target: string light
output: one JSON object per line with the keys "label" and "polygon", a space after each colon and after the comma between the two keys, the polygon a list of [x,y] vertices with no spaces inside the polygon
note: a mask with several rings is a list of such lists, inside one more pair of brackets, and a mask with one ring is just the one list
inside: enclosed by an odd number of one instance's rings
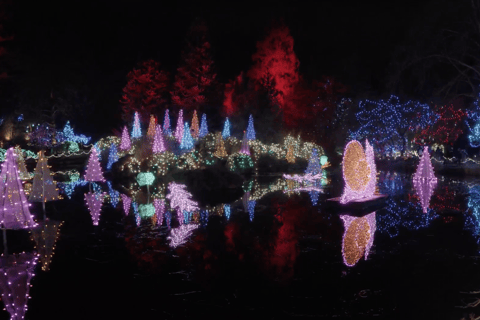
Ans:
{"label": "string light", "polygon": [[[186,190],[186,185],[179,184],[172,182],[168,185],[169,193],[166,198],[170,200],[170,208],[177,210],[177,215],[180,217],[184,211],[190,212],[198,210],[198,203],[191,199],[192,196],[193,195]],[[179,223],[181,220],[179,218]]]}
{"label": "string light", "polygon": [[164,152],[166,151],[165,143],[161,126],[159,125],[157,125],[153,143],[152,147],[152,151],[154,154]]}
{"label": "string light", "polygon": [[157,225],[160,226],[162,225],[163,219],[163,215],[164,217],[166,207],[165,200],[158,199],[154,199],[153,205],[154,205]]}
{"label": "string light", "polygon": [[427,146],[425,146],[423,152],[420,162],[414,175],[413,180],[414,186],[416,191],[419,196],[422,207],[425,214],[429,206],[430,200],[433,194],[433,190],[437,183],[437,178],[435,177],[433,168]]}

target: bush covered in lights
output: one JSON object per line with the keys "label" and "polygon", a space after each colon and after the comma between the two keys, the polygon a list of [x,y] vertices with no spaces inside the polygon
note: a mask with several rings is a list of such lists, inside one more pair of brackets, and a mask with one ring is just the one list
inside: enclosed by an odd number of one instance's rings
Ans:
{"label": "bush covered in lights", "polygon": [[234,154],[229,156],[227,162],[227,166],[229,170],[239,173],[244,173],[253,171],[254,165],[252,158],[248,155],[241,153],[236,153]]}

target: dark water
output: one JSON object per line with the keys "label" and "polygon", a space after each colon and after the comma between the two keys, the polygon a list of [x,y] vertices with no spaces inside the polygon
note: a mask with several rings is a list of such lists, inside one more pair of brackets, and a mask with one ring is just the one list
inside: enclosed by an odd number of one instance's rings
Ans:
{"label": "dark water", "polygon": [[[138,227],[132,211],[125,218],[121,202],[114,208],[106,201],[103,206],[99,226],[94,227],[84,201],[85,187],[79,187],[70,199],[47,204],[47,214],[52,221],[63,221],[49,271],[43,271],[39,260],[32,278],[26,319],[173,319],[202,317],[235,319],[254,318],[328,318],[447,319],[469,319],[470,314],[480,315],[480,308],[466,306],[480,298],[480,276],[479,255],[480,222],[477,218],[480,202],[480,181],[440,178],[428,210],[424,213],[412,185],[410,176],[381,172],[379,178],[379,192],[390,195],[385,207],[362,218],[346,217],[325,208],[325,199],[341,194],[341,183],[335,179],[320,193],[304,192],[293,194],[277,191],[282,180],[277,176],[251,189],[251,197],[260,196],[255,203],[239,200],[230,204],[230,215],[227,219],[228,207],[221,205],[209,209],[209,214],[193,215],[188,223],[198,226],[184,244],[172,249],[166,236],[179,225],[174,215],[169,228],[165,219],[160,227],[147,218]],[[33,242],[24,242],[23,234],[8,232],[9,252],[33,251]],[[1,310],[0,319],[9,319],[9,313]],[[32,211],[40,214],[41,207],[34,205]]]}

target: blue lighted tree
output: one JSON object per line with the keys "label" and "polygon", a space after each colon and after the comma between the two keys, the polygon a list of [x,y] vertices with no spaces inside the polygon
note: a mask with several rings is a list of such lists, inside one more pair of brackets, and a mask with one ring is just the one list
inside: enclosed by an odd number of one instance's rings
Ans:
{"label": "blue lighted tree", "polygon": [[142,134],[141,135],[140,121],[138,112],[135,112],[134,119],[134,124],[132,130],[131,136],[133,139],[138,138],[140,138]]}
{"label": "blue lighted tree", "polygon": [[182,141],[180,145],[180,149],[185,150],[189,150],[193,148],[194,144],[192,136],[190,132],[190,129],[188,123],[189,122],[185,122],[184,127]]}
{"label": "blue lighted tree", "polygon": [[119,159],[116,145],[113,143],[112,143],[109,151],[108,162],[106,168],[107,170],[111,170],[113,163],[117,162]]}
{"label": "blue lighted tree", "polygon": [[480,119],[479,121],[478,119],[473,128],[474,129],[470,128],[471,133],[468,135],[469,143],[470,141],[470,146],[474,148],[480,147]]}
{"label": "blue lighted tree", "polygon": [[205,112],[202,116],[201,123],[199,131],[199,138],[202,138],[208,134],[208,130],[207,123],[206,115]]}
{"label": "blue lighted tree", "polygon": [[316,148],[312,148],[312,153],[310,157],[308,165],[305,171],[305,174],[310,174],[314,175],[318,174],[322,172],[322,170],[318,156],[318,153]]}
{"label": "blue lighted tree", "polygon": [[169,114],[169,109],[166,109],[165,113],[164,122],[163,131],[166,136],[167,134],[167,136],[172,134],[170,119]]}
{"label": "blue lighted tree", "polygon": [[253,116],[251,115],[250,114],[249,118],[247,130],[247,138],[250,142],[250,140],[255,140],[256,138],[256,136],[254,126]]}
{"label": "blue lighted tree", "polygon": [[367,100],[359,102],[359,110],[356,114],[356,118],[360,125],[358,129],[350,132],[351,139],[362,140],[366,138],[373,142],[372,145],[383,149],[382,152],[393,151],[399,151],[403,154],[407,148],[407,142],[412,140],[415,134],[426,127],[435,123],[438,118],[438,116],[428,104],[424,104],[416,101],[408,101],[404,103],[400,102],[398,97],[393,95],[387,100],[381,100],[377,101]]}
{"label": "blue lighted tree", "polygon": [[229,137],[230,137],[230,123],[228,117],[227,117],[224,123],[224,125],[222,133],[222,138],[225,139]]}
{"label": "blue lighted tree", "polygon": [[[480,89],[477,97],[473,103],[473,110],[467,111],[467,117],[466,124],[470,131],[470,133],[468,137],[471,147],[475,148],[480,147],[480,108],[479,104],[480,94]],[[473,125],[473,128],[470,126]]]}

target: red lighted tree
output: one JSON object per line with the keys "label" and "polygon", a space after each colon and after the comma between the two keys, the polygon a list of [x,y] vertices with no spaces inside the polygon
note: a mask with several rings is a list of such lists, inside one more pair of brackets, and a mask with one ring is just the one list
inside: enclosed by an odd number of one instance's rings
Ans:
{"label": "red lighted tree", "polygon": [[210,44],[206,39],[207,28],[203,22],[195,22],[191,28],[187,37],[187,47],[182,53],[182,60],[180,65],[177,70],[171,93],[172,102],[180,108],[189,109],[198,108],[208,102],[208,97],[213,87],[215,81],[216,75],[213,68],[214,63],[210,51]]}
{"label": "red lighted tree", "polygon": [[164,71],[160,70],[160,64],[152,59],[141,63],[127,74],[127,83],[123,90],[123,94],[120,101],[122,105],[122,115],[125,121],[130,121],[136,111],[140,113],[142,121],[147,122],[151,114],[159,113],[161,107],[166,101],[168,85],[168,74]]}
{"label": "red lighted tree", "polygon": [[462,123],[467,115],[461,108],[455,104],[450,104],[438,108],[436,112],[439,116],[438,120],[431,126],[429,126],[420,132],[415,138],[415,143],[419,145],[430,145],[436,143],[446,145],[453,145],[455,142],[463,132],[462,127]]}

